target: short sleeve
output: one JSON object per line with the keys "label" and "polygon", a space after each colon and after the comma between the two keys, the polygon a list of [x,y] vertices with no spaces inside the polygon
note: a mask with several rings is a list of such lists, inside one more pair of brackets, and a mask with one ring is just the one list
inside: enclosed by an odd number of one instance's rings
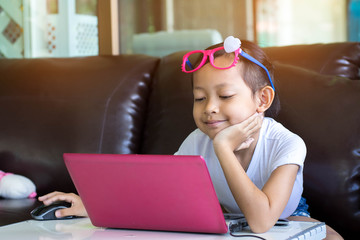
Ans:
{"label": "short sleeve", "polygon": [[273,171],[280,166],[288,164],[295,164],[299,166],[300,167],[299,172],[302,172],[303,168],[307,150],[306,151],[306,146],[304,142],[299,136],[295,134],[291,134],[286,137],[283,141],[279,142],[279,146],[275,149],[277,149],[277,151],[271,166],[271,172]]}

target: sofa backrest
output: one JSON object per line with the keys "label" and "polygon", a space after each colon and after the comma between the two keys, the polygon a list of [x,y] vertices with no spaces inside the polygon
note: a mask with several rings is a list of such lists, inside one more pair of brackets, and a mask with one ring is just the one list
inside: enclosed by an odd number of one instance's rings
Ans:
{"label": "sofa backrest", "polygon": [[65,168],[62,156],[64,152],[102,153],[136,153],[140,151],[141,140],[151,80],[159,59],[143,55],[124,55],[122,56],[101,56],[81,58],[53,59],[0,59],[0,159],[2,170],[24,175],[28,177],[34,181],[40,193],[44,193],[55,190],[75,191]]}
{"label": "sofa backrest", "polygon": [[264,51],[270,56],[272,61],[277,61],[283,63],[292,65],[315,71],[315,72],[327,75],[331,75],[344,77],[355,80],[360,80],[360,43],[352,42],[344,42],[340,43],[319,44],[299,45],[295,45],[279,47],[272,47],[264,48]]}
{"label": "sofa backrest", "polygon": [[192,107],[193,99],[192,95],[191,78],[191,74],[186,74],[181,71],[181,64],[183,52],[178,52],[162,58],[153,82],[152,83],[152,91],[149,100],[149,106],[145,128],[142,148],[140,153],[149,154],[174,154],[187,135],[196,128],[192,116]]}

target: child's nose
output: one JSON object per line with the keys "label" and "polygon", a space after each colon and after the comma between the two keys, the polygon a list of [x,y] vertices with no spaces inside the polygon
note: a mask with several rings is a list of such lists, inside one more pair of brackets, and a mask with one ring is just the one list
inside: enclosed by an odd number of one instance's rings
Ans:
{"label": "child's nose", "polygon": [[217,103],[216,102],[212,100],[208,100],[208,101],[205,107],[204,112],[206,114],[210,114],[217,113],[219,108],[218,107]]}

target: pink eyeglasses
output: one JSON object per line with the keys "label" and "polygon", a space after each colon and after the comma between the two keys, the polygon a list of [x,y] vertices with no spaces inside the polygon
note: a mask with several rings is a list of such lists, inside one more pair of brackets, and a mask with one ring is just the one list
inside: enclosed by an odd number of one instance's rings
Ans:
{"label": "pink eyeglasses", "polygon": [[[254,58],[248,54],[243,51],[239,46],[234,52],[234,60],[227,65],[223,66],[216,66],[214,59],[214,55],[217,51],[224,50],[224,46],[213,49],[207,50],[195,50],[188,53],[183,56],[182,71],[186,73],[191,73],[196,71],[202,67],[206,62],[209,56],[209,61],[212,66],[217,69],[228,69],[234,66],[238,63],[239,59],[239,55],[245,58],[261,67],[266,72],[269,79],[270,84],[275,92],[275,88],[270,76],[270,74],[265,66]],[[198,62],[200,58],[201,59],[200,63],[196,66],[193,65]]]}

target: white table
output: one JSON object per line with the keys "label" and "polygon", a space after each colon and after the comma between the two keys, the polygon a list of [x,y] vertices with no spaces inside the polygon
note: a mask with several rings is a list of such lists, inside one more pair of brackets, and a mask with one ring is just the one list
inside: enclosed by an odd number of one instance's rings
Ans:
{"label": "white table", "polygon": [[[88,218],[77,218],[79,219],[63,220],[41,221],[31,220],[0,227],[0,239],[22,240],[24,239],[29,240],[36,239],[42,240],[65,239],[74,239],[78,240],[85,239],[98,240],[109,239],[165,239],[212,239],[220,240],[231,239],[238,239],[226,234],[221,235],[217,234],[207,234],[185,233],[171,232],[149,231],[132,230],[110,229],[94,227]],[[263,234],[257,235],[269,240],[292,239],[324,239],[326,235],[324,223],[298,222],[290,222],[288,226],[274,227],[269,231]],[[302,237],[296,238],[292,237],[300,232],[303,232]],[[248,237],[242,237],[241,240],[252,240],[257,238]],[[244,232],[244,234],[254,234],[250,232]]]}

